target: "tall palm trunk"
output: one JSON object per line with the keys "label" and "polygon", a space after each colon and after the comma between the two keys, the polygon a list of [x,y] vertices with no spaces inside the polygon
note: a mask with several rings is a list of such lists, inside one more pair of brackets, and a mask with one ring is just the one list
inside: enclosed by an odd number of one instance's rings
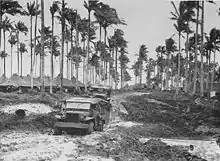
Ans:
{"label": "tall palm trunk", "polygon": [[118,61],[117,63],[118,55],[118,47],[116,47],[115,60],[115,89],[117,89],[118,82],[117,77],[117,65]]}
{"label": "tall palm trunk", "polygon": [[202,1],[202,18],[201,22],[202,20],[201,25],[201,37],[202,35],[201,40],[201,74],[200,74],[201,76],[200,79],[201,77],[200,82],[200,97],[203,97],[204,95],[204,74],[203,59],[204,50],[203,46],[204,36],[203,37],[204,29],[204,1]]}
{"label": "tall palm trunk", "polygon": [[87,92],[88,81],[89,79],[88,80],[89,74],[89,64],[88,66],[89,60],[89,54],[90,46],[89,48],[90,42],[90,21],[91,17],[90,19],[91,15],[90,17],[91,12],[92,11],[88,10],[88,21],[89,19],[88,28],[88,34],[87,45],[87,49],[86,64],[86,68],[85,83],[85,91]]}
{"label": "tall palm trunk", "polygon": [[179,92],[180,78],[180,63],[181,49],[181,32],[178,33],[179,40],[179,44],[178,59],[178,66],[177,81],[177,85],[175,94],[175,98],[176,98]]}
{"label": "tall palm trunk", "polygon": [[17,74],[18,76],[20,71],[19,70],[20,65],[19,54],[20,56],[19,50],[19,46],[20,42],[19,37],[19,30],[17,33],[17,66],[18,64],[17,69]]}
{"label": "tall palm trunk", "polygon": [[31,67],[30,71],[31,79],[31,89],[33,89],[33,55],[32,46],[33,48],[32,43],[32,16],[30,16],[30,42],[31,56]]}
{"label": "tall palm trunk", "polygon": [[69,78],[69,64],[68,51],[69,50],[68,47],[69,49],[68,42],[67,40],[66,43],[66,73],[67,71],[66,76],[68,80]]}
{"label": "tall palm trunk", "polygon": [[[100,81],[99,79],[100,83],[99,81],[100,84],[102,80],[101,77],[102,64],[101,66],[102,62],[102,61],[100,58],[99,74]],[[100,23],[99,26],[100,38],[99,42],[100,41],[101,44],[102,33],[102,27]],[[99,47],[100,53],[100,57],[101,59],[101,46],[100,44],[100,49]]]}
{"label": "tall palm trunk", "polygon": [[[187,92],[188,81],[187,77],[188,79],[188,50],[189,38],[189,34],[188,27],[187,27],[186,40],[186,50],[185,48],[186,52],[186,61],[185,76],[185,80],[184,91]],[[187,26],[190,26],[189,25],[189,21],[187,21]]]}
{"label": "tall palm trunk", "polygon": [[[41,59],[40,58],[41,62],[40,64],[41,68],[41,92],[44,92],[45,91],[44,82],[44,32],[41,32],[41,51],[40,55]],[[41,0],[41,31],[44,31],[44,0]]]}
{"label": "tall palm trunk", "polygon": [[212,78],[211,83],[211,91],[213,91],[213,88],[215,76],[215,68],[216,54],[216,50],[214,50],[214,61],[212,73],[212,77],[210,78]]}
{"label": "tall palm trunk", "polygon": [[[105,73],[104,71],[105,75],[105,85],[107,85],[108,75],[107,76],[108,70],[108,61],[105,61]],[[106,46],[107,33],[107,29],[108,28],[104,27],[104,35],[105,33],[104,38],[104,43]]]}
{"label": "tall palm trunk", "polygon": [[199,13],[199,2],[197,2],[197,8],[196,6],[197,10],[197,15],[196,22],[197,20],[196,24],[196,28],[195,43],[195,68],[193,82],[194,82],[193,89],[193,94],[197,93],[196,92],[197,79],[197,75],[198,69],[197,61],[198,47],[197,49],[198,41],[198,27]]}
{"label": "tall palm trunk", "polygon": [[13,74],[13,45],[11,43],[11,77]]}
{"label": "tall palm trunk", "polygon": [[71,80],[73,78],[74,74],[74,69],[73,71],[74,65],[74,63],[72,57],[73,57],[72,53],[73,55],[73,26],[71,26],[71,34],[70,32],[71,36],[71,43],[70,41],[71,45],[71,50],[69,51],[71,51],[70,55],[71,53],[70,57],[71,55],[71,61],[70,59],[71,63]]}
{"label": "tall palm trunk", "polygon": [[[123,83],[123,66],[122,61],[120,62],[121,66],[121,89],[122,89],[124,84]],[[122,57],[122,56],[121,55],[121,57]]]}
{"label": "tall palm trunk", "polygon": [[23,74],[23,53],[22,52],[20,53],[21,57],[21,68],[20,73],[21,71],[20,75],[22,78]]}
{"label": "tall palm trunk", "polygon": [[[85,70],[86,66],[85,68],[86,62],[86,60],[84,56],[83,59],[83,84],[85,84]],[[85,45],[85,41],[83,41],[83,51],[87,50],[84,48],[86,48]]]}
{"label": "tall palm trunk", "polygon": [[61,58],[60,73],[61,85],[60,89],[62,92],[63,88],[63,72],[64,58],[64,37],[65,27],[64,12],[64,3],[65,5],[64,0],[62,0],[62,15],[61,20],[62,18],[61,22],[62,21],[61,25],[62,27],[61,26],[62,30],[61,44],[62,42],[61,47]]}
{"label": "tall palm trunk", "polygon": [[[36,41],[37,33],[37,19],[38,15],[36,13],[35,20],[35,25],[34,38],[35,36],[34,43],[34,59],[35,73],[35,78],[36,76],[37,62],[36,49],[36,43],[37,39]],[[36,0],[36,5],[38,5],[38,0]]]}
{"label": "tall palm trunk", "polygon": [[[6,43],[5,39],[6,41],[5,34],[6,31],[3,29],[4,43],[4,54],[6,54],[6,51],[5,49],[6,45],[5,47]],[[6,76],[6,55],[4,57],[4,76]]]}
{"label": "tall palm trunk", "polygon": [[54,41],[53,43],[54,35],[54,14],[52,14],[52,28],[51,43],[51,50],[50,48],[51,52],[51,55],[50,60],[51,58],[50,62],[51,60],[51,70],[50,85],[50,93],[53,93],[53,88],[52,84],[54,75],[54,71],[53,56],[53,51]]}
{"label": "tall palm trunk", "polygon": [[139,83],[141,87],[142,81],[142,63],[144,62],[141,62],[139,66],[140,73],[139,78],[140,76],[139,81]]}
{"label": "tall palm trunk", "polygon": [[[2,22],[2,13],[1,15],[2,11],[2,1],[0,1],[0,25]],[[2,34],[1,31],[2,33],[2,28],[0,28],[0,51],[1,49],[1,38]]]}
{"label": "tall palm trunk", "polygon": [[[76,13],[76,56],[79,57],[78,46],[79,48],[79,36],[78,23],[78,16]],[[78,76],[79,66],[79,62],[76,62],[76,68],[75,66],[76,70],[76,79],[78,82]]]}

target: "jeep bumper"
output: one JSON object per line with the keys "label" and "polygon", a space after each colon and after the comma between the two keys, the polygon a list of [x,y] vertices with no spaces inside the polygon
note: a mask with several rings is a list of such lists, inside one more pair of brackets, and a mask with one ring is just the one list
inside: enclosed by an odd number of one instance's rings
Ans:
{"label": "jeep bumper", "polygon": [[84,123],[80,123],[68,122],[56,122],[54,126],[62,129],[70,128],[81,129],[88,129],[89,125]]}

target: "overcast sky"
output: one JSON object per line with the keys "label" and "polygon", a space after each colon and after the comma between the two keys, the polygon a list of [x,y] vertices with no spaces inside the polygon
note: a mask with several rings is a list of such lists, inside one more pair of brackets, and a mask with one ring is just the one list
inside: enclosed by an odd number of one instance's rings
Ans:
{"label": "overcast sky", "polygon": [[[138,50],[141,44],[144,44],[148,47],[149,53],[148,52],[149,57],[156,58],[155,48],[159,45],[163,45],[166,39],[176,33],[176,32],[173,26],[173,22],[169,19],[171,16],[170,12],[173,11],[172,4],[171,6],[170,1],[162,0],[103,0],[103,2],[108,4],[112,7],[116,9],[120,17],[124,19],[128,25],[126,26],[120,26],[124,31],[125,35],[125,39],[129,42],[128,47],[129,56],[131,61],[130,66],[135,61]],[[220,28],[220,17],[217,13],[217,9],[220,4],[218,1],[217,6],[212,4],[205,3],[205,32],[209,33],[212,27]],[[70,8],[71,7],[78,10],[82,18],[83,17],[87,17],[87,12],[83,5],[84,0],[65,0],[68,4]],[[51,0],[45,0],[45,26],[51,25],[51,16],[49,11],[49,7],[53,1]],[[23,73],[26,74],[30,72],[30,63],[28,63],[30,59],[30,52],[24,56]],[[16,21],[20,20],[24,22],[29,27],[30,22],[28,17],[15,16],[17,17],[12,20]],[[46,74],[49,75],[50,71],[50,67],[49,56],[46,59]],[[10,76],[10,55],[7,59],[7,76]],[[56,26],[55,30],[56,34],[60,34],[60,26],[56,20]],[[13,65],[13,71],[16,72],[17,62],[14,54]],[[23,7],[26,7],[27,0],[17,0]],[[117,26],[113,26],[107,33],[111,36],[113,29]],[[59,67],[57,63],[56,68],[56,75],[59,71]],[[218,55],[217,59],[220,63],[220,54],[218,53],[216,54]],[[10,47],[7,43],[8,53],[10,53]],[[22,36],[22,39],[29,40],[29,38]],[[178,5],[178,0],[174,2]],[[175,35],[175,40],[178,40]],[[92,21],[94,18],[92,15]],[[3,69],[1,68],[1,74]],[[133,72],[130,73],[133,74]]]}

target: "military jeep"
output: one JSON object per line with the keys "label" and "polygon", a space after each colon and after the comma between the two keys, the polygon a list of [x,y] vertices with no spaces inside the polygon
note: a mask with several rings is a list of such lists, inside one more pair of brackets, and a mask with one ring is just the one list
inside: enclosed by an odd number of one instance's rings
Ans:
{"label": "military jeep", "polygon": [[91,134],[94,131],[103,131],[104,125],[108,123],[109,121],[110,111],[111,105],[108,101],[98,98],[76,97],[63,101],[60,115],[56,115],[57,121],[54,126],[54,134],[57,135],[62,134],[63,130],[64,131],[68,133],[73,133],[76,131],[83,131],[87,133],[87,134]]}

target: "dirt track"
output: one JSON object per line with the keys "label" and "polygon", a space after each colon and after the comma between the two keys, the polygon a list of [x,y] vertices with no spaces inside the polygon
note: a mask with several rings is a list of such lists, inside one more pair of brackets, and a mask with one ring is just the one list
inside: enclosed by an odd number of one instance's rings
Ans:
{"label": "dirt track", "polygon": [[[58,136],[48,135],[50,129],[46,129],[44,133],[37,131],[30,131],[6,130],[0,133],[0,154],[1,152],[0,160],[10,161],[13,160],[19,161],[22,160],[30,160],[34,161],[45,160],[65,161],[69,160],[84,161],[88,161],[90,160],[95,161],[97,160],[106,161],[115,160],[109,156],[108,151],[113,151],[112,147],[106,143],[108,139],[111,140],[111,143],[117,143],[121,139],[119,134],[117,133],[118,129],[129,128],[136,125],[140,125],[133,122],[126,122],[121,120],[118,116],[118,111],[126,113],[126,111],[120,103],[123,101],[126,96],[131,95],[140,95],[143,93],[124,93],[113,96],[112,101],[113,107],[113,111],[111,115],[111,121],[109,125],[105,128],[104,132],[94,132],[93,134],[85,136],[73,135],[74,136],[66,135]],[[195,149],[194,153],[203,157],[208,160],[212,160],[216,161],[220,160],[220,150],[214,141],[207,142],[200,141],[199,143],[195,141],[190,141],[186,142],[182,141],[184,142],[184,146],[190,145],[194,145]],[[183,145],[180,140],[163,140],[169,144]],[[142,141],[145,139],[147,138],[143,138]]]}

